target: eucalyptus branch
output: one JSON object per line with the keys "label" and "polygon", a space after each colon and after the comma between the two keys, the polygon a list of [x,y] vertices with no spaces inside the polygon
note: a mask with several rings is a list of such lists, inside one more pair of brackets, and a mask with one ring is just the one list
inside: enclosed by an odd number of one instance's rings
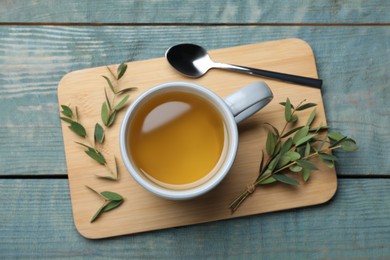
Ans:
{"label": "eucalyptus branch", "polygon": [[[230,204],[230,208],[233,214],[239,207],[250,195],[254,193],[257,187],[277,182],[292,185],[298,185],[301,183],[296,179],[285,174],[290,173],[295,173],[294,177],[301,177],[305,183],[309,180],[311,172],[318,169],[316,165],[310,161],[312,158],[319,157],[320,161],[324,163],[329,167],[333,167],[337,157],[329,153],[333,150],[340,149],[350,152],[357,150],[357,146],[354,140],[336,132],[330,132],[321,140],[317,140],[318,131],[328,128],[322,126],[310,128],[316,114],[315,107],[312,111],[307,120],[305,125],[296,127],[286,133],[287,126],[294,123],[298,120],[296,112],[317,106],[313,103],[304,103],[305,100],[301,102],[295,107],[291,104],[289,99],[287,98],[286,102],[279,103],[284,107],[285,124],[281,132],[271,124],[267,123],[271,128],[267,135],[266,150],[268,157],[264,164],[264,153],[263,151],[259,169],[259,174],[254,182]],[[329,146],[324,147],[325,143]]]}

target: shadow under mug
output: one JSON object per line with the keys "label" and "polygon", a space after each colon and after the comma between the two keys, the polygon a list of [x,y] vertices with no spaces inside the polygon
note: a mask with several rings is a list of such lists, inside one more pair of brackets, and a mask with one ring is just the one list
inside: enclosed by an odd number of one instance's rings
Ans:
{"label": "shadow under mug", "polygon": [[[120,148],[121,154],[125,167],[137,183],[147,190],[158,196],[168,199],[177,200],[191,199],[202,195],[216,187],[225,177],[229,171],[235,159],[238,147],[238,133],[237,124],[254,114],[268,104],[272,100],[273,94],[265,82],[255,82],[244,87],[231,94],[223,99],[209,89],[193,83],[187,82],[168,82],[156,86],[146,91],[134,100],[127,110],[120,129]],[[206,100],[213,105],[220,115],[226,128],[225,130],[226,146],[216,169],[211,176],[204,181],[195,185],[191,185],[187,188],[183,189],[177,189],[158,184],[149,178],[138,168],[133,159],[129,145],[129,137],[131,130],[131,122],[141,107],[152,98],[162,94],[170,92],[187,92],[198,96]]]}

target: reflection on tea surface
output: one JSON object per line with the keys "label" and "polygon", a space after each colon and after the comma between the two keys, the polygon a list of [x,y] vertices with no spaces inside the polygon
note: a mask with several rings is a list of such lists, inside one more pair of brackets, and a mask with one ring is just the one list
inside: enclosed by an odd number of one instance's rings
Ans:
{"label": "reflection on tea surface", "polygon": [[148,177],[161,185],[182,185],[194,183],[209,175],[214,169],[221,157],[225,141],[225,128],[223,120],[218,112],[210,102],[194,94],[185,92],[171,92],[158,95],[150,99],[136,114],[131,122],[129,141],[130,152],[137,167]]}

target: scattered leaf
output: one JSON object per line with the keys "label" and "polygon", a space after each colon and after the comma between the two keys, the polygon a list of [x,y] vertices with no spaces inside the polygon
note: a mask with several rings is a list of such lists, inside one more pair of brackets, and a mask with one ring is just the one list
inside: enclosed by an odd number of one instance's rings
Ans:
{"label": "scattered leaf", "polygon": [[75,133],[81,137],[83,137],[83,139],[86,135],[86,131],[84,127],[80,124],[77,122],[72,122],[70,126],[69,125],[69,129],[73,131]]}
{"label": "scattered leaf", "polygon": [[67,117],[60,117],[60,119],[68,123],[72,124],[74,121],[71,119]]}
{"label": "scattered leaf", "polygon": [[115,208],[116,208],[122,204],[124,200],[122,199],[123,200],[111,201],[103,208],[103,212],[107,212]]}
{"label": "scattered leaf", "polygon": [[127,88],[120,90],[117,92],[115,93],[119,95],[120,95],[125,93],[137,90],[137,88],[135,87],[130,87],[132,88]]}
{"label": "scattered leaf", "polygon": [[103,127],[98,123],[96,123],[95,127],[94,136],[95,142],[102,143],[104,142],[105,135]]}
{"label": "scattered leaf", "polygon": [[108,97],[106,90],[106,88],[104,88],[105,96],[109,111],[113,110],[112,109],[111,104]]}
{"label": "scattered leaf", "polygon": [[88,149],[88,150],[84,152],[93,159],[102,165],[106,164],[106,161],[104,157],[99,151],[92,149]]}
{"label": "scattered leaf", "polygon": [[114,108],[115,111],[119,111],[125,104],[129,97],[129,95],[126,95]]}
{"label": "scattered leaf", "polygon": [[123,200],[123,197],[120,195],[114,192],[106,191],[102,191],[104,192],[99,193],[108,200],[114,201]]}
{"label": "scattered leaf", "polygon": [[114,123],[116,116],[117,112],[115,110],[110,116],[108,120],[107,125],[108,127],[112,125]]}
{"label": "scattered leaf", "polygon": [[61,107],[63,110],[61,112],[62,114],[70,118],[72,118],[73,114],[73,113],[70,107],[69,107],[65,105],[61,105]]}
{"label": "scattered leaf", "polygon": [[101,117],[103,124],[107,126],[108,125],[109,117],[109,112],[108,107],[106,102],[105,101],[102,105],[101,113]]}
{"label": "scattered leaf", "polygon": [[297,111],[301,111],[306,109],[309,108],[316,106],[318,105],[314,103],[306,103],[296,108]]}
{"label": "scattered leaf", "polygon": [[108,77],[104,76],[102,76],[107,82],[111,90],[114,94],[117,94],[111,81]]}
{"label": "scattered leaf", "polygon": [[117,80],[121,79],[122,77],[125,73],[127,69],[127,64],[125,63],[121,63],[118,68],[117,70],[118,76],[117,75]]}
{"label": "scattered leaf", "polygon": [[316,108],[314,108],[309,117],[307,121],[306,126],[309,126],[309,128],[312,123],[316,115]]}
{"label": "scattered leaf", "polygon": [[98,219],[103,212],[104,208],[109,204],[109,202],[105,202],[107,203],[103,204],[94,215],[90,221],[90,223],[92,223]]}

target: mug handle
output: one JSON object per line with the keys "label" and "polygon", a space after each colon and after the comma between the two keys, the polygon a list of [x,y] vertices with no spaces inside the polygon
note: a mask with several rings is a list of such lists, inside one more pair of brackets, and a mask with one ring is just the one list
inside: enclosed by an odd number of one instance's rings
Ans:
{"label": "mug handle", "polygon": [[254,114],[265,106],[273,99],[273,95],[268,85],[264,82],[254,82],[244,87],[224,98],[225,103],[228,105],[234,117],[237,124],[241,122]]}

